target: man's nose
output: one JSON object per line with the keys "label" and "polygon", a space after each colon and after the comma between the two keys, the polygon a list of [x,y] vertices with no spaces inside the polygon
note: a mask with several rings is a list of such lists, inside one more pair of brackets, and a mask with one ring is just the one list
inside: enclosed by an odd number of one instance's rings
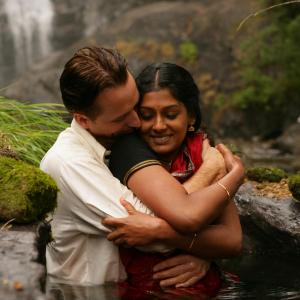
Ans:
{"label": "man's nose", "polygon": [[141,123],[137,113],[135,110],[133,110],[129,117],[128,126],[134,128],[139,128],[141,125]]}

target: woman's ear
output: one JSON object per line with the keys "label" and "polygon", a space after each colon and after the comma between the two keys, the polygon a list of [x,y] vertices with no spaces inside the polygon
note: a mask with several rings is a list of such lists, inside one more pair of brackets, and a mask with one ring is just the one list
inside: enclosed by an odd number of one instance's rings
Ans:
{"label": "woman's ear", "polygon": [[196,118],[193,116],[188,116],[188,124],[189,126],[193,126],[195,124]]}

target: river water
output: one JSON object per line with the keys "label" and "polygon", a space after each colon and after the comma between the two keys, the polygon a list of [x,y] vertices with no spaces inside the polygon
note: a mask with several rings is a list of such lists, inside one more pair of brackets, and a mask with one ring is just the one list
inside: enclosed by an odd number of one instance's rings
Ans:
{"label": "river water", "polygon": [[[272,254],[267,254],[258,256],[243,255],[236,259],[221,261],[222,269],[238,276],[240,280],[227,280],[220,292],[214,299],[224,300],[227,299],[300,299],[300,257],[295,257]],[[118,296],[118,287],[112,284],[103,286],[82,287],[63,284],[57,284],[54,286],[49,284],[47,288],[47,294],[57,300],[110,300],[114,299],[119,300],[124,300]],[[163,299],[170,299],[174,300],[185,299],[194,299],[196,298],[170,296],[162,297],[149,296],[146,300]],[[205,299],[201,297],[199,299]]]}

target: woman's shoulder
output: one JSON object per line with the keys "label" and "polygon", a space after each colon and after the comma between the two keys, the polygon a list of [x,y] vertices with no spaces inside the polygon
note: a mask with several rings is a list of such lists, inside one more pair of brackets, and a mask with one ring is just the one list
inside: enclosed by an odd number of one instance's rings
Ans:
{"label": "woman's shoulder", "polygon": [[134,145],[141,145],[146,146],[146,143],[145,143],[137,132],[134,132],[120,136],[113,145],[111,150],[113,151],[117,149],[120,146],[125,146],[123,145],[129,146]]}
{"label": "woman's shoulder", "polygon": [[160,163],[156,155],[137,133],[132,133],[123,136],[116,141],[111,150],[110,161],[109,166],[114,176],[118,178],[124,183],[125,178],[129,178],[127,174],[131,174],[132,172],[147,166]]}

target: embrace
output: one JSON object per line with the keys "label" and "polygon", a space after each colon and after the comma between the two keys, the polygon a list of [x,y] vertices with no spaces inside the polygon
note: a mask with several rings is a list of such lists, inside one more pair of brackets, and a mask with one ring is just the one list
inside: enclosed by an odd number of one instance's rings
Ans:
{"label": "embrace", "polygon": [[52,228],[53,241],[46,248],[47,273],[52,277],[80,285],[101,284],[108,282],[120,282],[124,298],[141,299],[148,291],[163,292],[162,288],[182,293],[215,295],[222,283],[221,271],[212,260],[238,255],[241,249],[242,235],[238,214],[232,198],[243,180],[244,168],[239,158],[235,156],[223,145],[211,147],[205,133],[201,128],[201,112],[199,106],[199,90],[190,73],[180,66],[170,63],[151,64],[142,71],[135,80],[129,70],[125,59],[115,50],[98,47],[86,47],[76,52],[66,64],[60,79],[60,87],[64,105],[73,116],[72,125],[61,133],[55,143],[42,160],[41,169],[52,176],[59,188],[58,205],[53,215]]}

